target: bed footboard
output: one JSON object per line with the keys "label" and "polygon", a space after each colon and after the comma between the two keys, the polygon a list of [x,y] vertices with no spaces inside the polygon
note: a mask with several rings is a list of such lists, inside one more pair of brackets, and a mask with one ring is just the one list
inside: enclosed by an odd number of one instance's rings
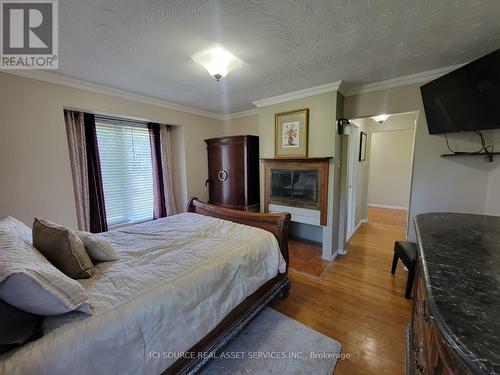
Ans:
{"label": "bed footboard", "polygon": [[282,255],[286,262],[288,270],[289,259],[288,248],[288,228],[290,220],[290,213],[259,213],[236,210],[221,207],[202,202],[195,198],[191,198],[187,206],[187,212],[197,213],[202,215],[214,217],[242,224],[260,228],[268,231],[274,234],[279,244]]}

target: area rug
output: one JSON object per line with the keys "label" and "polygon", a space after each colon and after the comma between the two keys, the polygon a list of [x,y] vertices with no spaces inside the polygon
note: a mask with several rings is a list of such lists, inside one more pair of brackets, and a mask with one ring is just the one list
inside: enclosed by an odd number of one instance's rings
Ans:
{"label": "area rug", "polygon": [[207,375],[258,374],[328,375],[332,374],[340,354],[341,347],[340,343],[268,307],[264,310],[213,360],[209,364],[201,373]]}

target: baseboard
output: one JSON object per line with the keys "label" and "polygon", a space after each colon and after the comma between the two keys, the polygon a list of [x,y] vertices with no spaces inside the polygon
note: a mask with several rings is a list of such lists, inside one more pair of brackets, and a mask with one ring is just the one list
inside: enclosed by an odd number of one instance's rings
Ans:
{"label": "baseboard", "polygon": [[332,254],[332,255],[330,260],[333,261],[335,260],[339,253],[338,254],[338,250],[336,251]]}
{"label": "baseboard", "polygon": [[354,229],[352,234],[351,237],[354,236],[354,235],[362,224],[363,224],[363,220],[360,220]]}
{"label": "baseboard", "polygon": [[326,254],[322,253],[322,257],[320,257],[324,260],[329,261],[334,261],[338,254],[338,250],[334,251],[331,255],[332,256],[325,256],[327,257],[323,256]]}
{"label": "baseboard", "polygon": [[365,218],[361,219],[361,222],[364,224],[368,223],[368,218]]}
{"label": "baseboard", "polygon": [[351,235],[347,238],[346,242],[346,246],[347,244],[352,238],[355,234],[361,225],[365,223],[362,218],[355,227]]}
{"label": "baseboard", "polygon": [[400,210],[407,211],[408,209],[408,207],[402,206],[386,205],[380,204],[368,204],[368,207],[381,208],[387,209]]}

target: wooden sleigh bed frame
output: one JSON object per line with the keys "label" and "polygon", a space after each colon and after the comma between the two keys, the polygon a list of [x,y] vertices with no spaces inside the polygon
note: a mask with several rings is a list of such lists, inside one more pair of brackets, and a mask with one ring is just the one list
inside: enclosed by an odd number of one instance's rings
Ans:
{"label": "wooden sleigh bed frame", "polygon": [[196,198],[192,198],[189,202],[186,211],[222,219],[263,229],[273,233],[278,241],[281,252],[287,264],[287,273],[280,274],[267,282],[230,312],[213,330],[189,350],[184,357],[179,359],[162,374],[165,375],[180,374],[184,375],[197,373],[237,335],[255,316],[275,298],[285,298],[288,294],[290,283],[288,277],[288,228],[290,220],[290,213],[256,213],[229,209],[201,202]]}

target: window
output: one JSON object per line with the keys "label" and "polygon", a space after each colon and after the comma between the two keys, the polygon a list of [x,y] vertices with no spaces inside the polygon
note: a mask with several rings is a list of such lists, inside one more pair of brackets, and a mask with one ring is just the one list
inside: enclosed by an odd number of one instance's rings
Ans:
{"label": "window", "polygon": [[153,178],[151,149],[148,129],[146,124],[104,119],[96,117],[96,128],[99,150],[106,210],[107,222],[109,227],[130,223],[134,223],[153,219],[154,207]]}

